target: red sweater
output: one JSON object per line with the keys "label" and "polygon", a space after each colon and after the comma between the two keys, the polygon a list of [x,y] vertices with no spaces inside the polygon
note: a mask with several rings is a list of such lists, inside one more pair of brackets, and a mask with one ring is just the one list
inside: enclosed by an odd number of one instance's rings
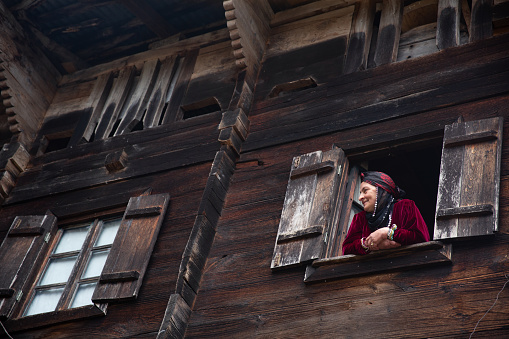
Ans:
{"label": "red sweater", "polygon": [[[430,240],[427,227],[416,205],[412,200],[403,199],[395,203],[393,211],[391,224],[396,224],[398,227],[394,234],[394,240],[402,245],[408,245],[422,242],[426,242]],[[354,216],[343,245],[343,254],[357,254],[362,255],[368,253],[361,247],[361,238],[366,237],[371,233],[368,224],[365,210]]]}

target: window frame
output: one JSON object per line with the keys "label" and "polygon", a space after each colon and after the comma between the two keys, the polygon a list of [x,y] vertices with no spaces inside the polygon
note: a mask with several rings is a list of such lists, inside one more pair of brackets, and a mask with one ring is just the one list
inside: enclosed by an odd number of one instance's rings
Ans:
{"label": "window frame", "polygon": [[[150,195],[152,189],[148,189],[140,195],[130,198],[128,203],[122,207],[117,203],[110,206],[104,206],[104,210],[100,212],[91,211],[88,215],[84,212],[77,216],[69,215],[67,221],[59,223],[60,228],[102,217],[106,219],[118,217],[121,212],[121,223],[93,295],[95,295],[101,285],[101,297],[108,297],[108,301],[100,300],[89,305],[24,316],[23,313],[31,299],[33,288],[41,275],[44,271],[50,256],[60,237],[56,235],[59,230],[57,226],[57,219],[49,210],[48,213],[53,223],[51,227],[45,227],[45,233],[41,233],[39,243],[42,243],[36,264],[31,267],[23,278],[23,287],[9,296],[0,296],[7,299],[0,299],[0,306],[2,306],[2,300],[6,300],[10,303],[14,303],[10,312],[2,322],[9,332],[24,330],[74,320],[106,315],[107,307],[110,302],[118,302],[127,300],[124,295],[113,293],[118,284],[130,293],[130,299],[135,299],[139,293],[145,273],[169,204],[170,195],[166,193]],[[124,266],[137,273],[136,277],[127,279],[102,281],[109,261],[116,261],[118,255],[122,255],[122,247],[131,251],[135,248],[134,256],[137,260],[123,262]],[[17,218],[28,219],[34,217],[38,220],[41,216],[17,216],[8,232],[16,228]],[[42,231],[42,227],[30,224],[28,230],[30,235],[34,234],[33,229]],[[8,246],[4,248],[4,253],[13,253],[12,248]],[[115,270],[119,266],[109,263],[109,270]],[[75,277],[80,276],[81,272],[75,272]],[[126,238],[134,239],[129,243]],[[16,251],[19,256],[24,254]],[[100,228],[95,227],[96,233]],[[26,233],[27,227],[22,230]]]}
{"label": "window frame", "polygon": [[[76,222],[71,224],[67,223],[58,226],[58,230],[56,236],[52,239],[48,254],[44,259],[43,263],[36,278],[32,283],[24,303],[20,307],[17,314],[18,318],[25,317],[29,317],[34,315],[62,311],[75,308],[71,306],[80,283],[98,282],[100,276],[85,278],[80,278],[87,267],[94,250],[101,251],[107,249],[111,249],[113,243],[101,246],[94,246],[106,222],[114,220],[122,221],[122,215],[116,213]],[[39,282],[46,271],[50,262],[54,258],[64,258],[76,255],[76,260],[70,273],[68,280],[64,283],[49,284],[40,286]],[[65,287],[56,306],[54,311],[26,315],[37,291],[51,288],[58,286]],[[61,240],[65,230],[77,229],[82,227],[88,227],[87,233],[80,249],[61,253],[53,253]],[[92,306],[93,304],[90,300],[90,304],[82,306]]]}
{"label": "window frame", "polygon": [[[405,268],[448,263],[452,263],[451,259],[452,249],[451,244],[458,237],[487,236],[497,231],[498,211],[498,200],[500,185],[499,179],[501,163],[501,145],[503,138],[503,117],[498,117],[464,122],[461,116],[456,123],[444,126],[443,133],[442,151],[434,229],[436,237],[437,221],[445,217],[453,219],[471,218],[469,224],[479,224],[472,233],[462,232],[463,236],[457,230],[458,226],[452,225],[446,237],[442,237],[439,241],[434,241],[406,246],[395,249],[380,251],[361,256],[355,255],[337,255],[342,246],[336,246],[336,251],[331,251],[331,242],[342,243],[342,233],[346,234],[348,228],[345,223],[350,217],[354,192],[351,184],[345,184],[349,189],[339,188],[339,197],[329,197],[330,201],[336,201],[333,222],[327,224],[320,258],[305,260],[288,246],[288,251],[282,251],[277,248],[281,234],[281,226],[289,221],[283,212],[287,206],[288,188],[279,228],[271,268],[276,269],[308,263],[304,282],[309,282],[353,276]],[[470,208],[469,201],[453,201],[459,205],[450,206],[450,199],[441,202],[440,194],[441,190],[447,191],[447,185],[459,183],[461,191],[470,179],[470,175],[466,181],[462,179],[462,172],[471,173],[469,163],[479,158],[479,154],[484,154],[488,163],[487,153],[491,155],[487,169],[493,171],[494,176],[483,176],[481,171],[475,179],[482,188],[485,183],[494,186],[493,192],[475,192],[477,205]],[[430,140],[428,136],[417,136],[409,141],[400,140],[395,143],[404,146],[416,142]],[[349,157],[345,156],[346,160],[337,161],[334,166],[349,170]],[[295,161],[315,153],[315,152],[295,157],[292,166],[292,172],[296,170]],[[364,150],[353,156],[366,156],[377,150],[368,151]],[[480,218],[485,216],[492,213],[493,223]],[[288,264],[285,260],[285,256],[299,258]],[[354,178],[341,179],[342,183],[351,183]],[[292,173],[287,187],[290,188],[292,183]],[[452,146],[455,150],[452,157],[449,151]],[[304,222],[304,227],[311,228],[309,223]],[[455,168],[451,175],[447,168]],[[333,239],[327,239],[327,234],[332,234]],[[310,245],[303,242],[301,246],[305,247]],[[324,200],[324,196],[319,196],[320,201]],[[298,234],[300,230],[298,229],[292,232]],[[302,239],[290,239],[296,242]],[[460,154],[466,154],[463,159]],[[302,167],[299,171],[306,171]],[[321,164],[312,164],[316,167]]]}

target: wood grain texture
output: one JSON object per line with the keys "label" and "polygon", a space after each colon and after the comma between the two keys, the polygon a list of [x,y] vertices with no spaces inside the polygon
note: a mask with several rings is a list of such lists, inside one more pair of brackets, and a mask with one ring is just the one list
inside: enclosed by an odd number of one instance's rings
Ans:
{"label": "wood grain texture", "polygon": [[381,16],[374,59],[377,66],[396,61],[397,57],[403,12],[404,2],[397,0],[383,0],[382,7]]}
{"label": "wood grain texture", "polygon": [[436,42],[437,46],[440,50],[447,48],[456,46],[460,44],[460,30],[461,8],[461,0],[440,0],[438,7],[437,29],[436,36]]}
{"label": "wood grain texture", "polygon": [[[451,139],[470,139],[468,144],[454,143],[449,147],[443,149],[440,181],[437,202],[437,216],[434,239],[440,239],[490,234],[498,229],[498,205],[501,152],[502,130],[502,118],[488,119],[454,124],[446,127],[444,137],[444,146]],[[477,136],[486,132],[491,136],[495,135],[490,131],[496,131],[497,139],[486,140],[482,138],[465,138],[470,134]],[[449,218],[438,218],[446,215]]]}

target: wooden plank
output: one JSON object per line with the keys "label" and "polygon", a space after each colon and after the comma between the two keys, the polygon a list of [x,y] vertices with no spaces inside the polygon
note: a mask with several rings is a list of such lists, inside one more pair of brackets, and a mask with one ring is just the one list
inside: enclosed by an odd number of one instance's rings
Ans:
{"label": "wooden plank", "polygon": [[454,147],[473,143],[477,143],[487,141],[492,141],[498,139],[498,130],[491,130],[489,131],[485,131],[476,133],[472,133],[467,135],[460,135],[448,138],[449,139],[444,140],[444,147]]}
{"label": "wooden plank", "polygon": [[483,205],[479,205],[459,207],[450,208],[442,209],[438,210],[437,213],[436,218],[446,218],[462,216],[466,217],[470,217],[480,215],[492,215],[494,212],[494,206],[491,204],[485,204]]}
{"label": "wooden plank", "polygon": [[117,135],[129,133],[139,122],[141,122],[153,90],[155,81],[159,71],[160,63],[158,59],[156,60],[147,61],[144,65],[139,80],[136,85],[136,88],[133,94],[127,99],[125,111],[125,115],[122,117],[119,125],[113,135]]}
{"label": "wooden plank", "polygon": [[176,57],[169,57],[162,61],[160,70],[150,98],[148,102],[147,110],[143,119],[144,128],[149,128],[158,126],[166,104],[166,95],[171,81],[176,69]]}
{"label": "wooden plank", "polygon": [[149,3],[141,2],[133,0],[116,0],[123,5],[133,14],[137,17],[152,31],[157,34],[158,38],[165,38],[171,35],[177,31],[172,25],[155,10],[151,6]]}
{"label": "wooden plank", "polygon": [[69,146],[74,146],[84,141],[89,141],[95,129],[101,113],[104,109],[104,105],[110,92],[113,81],[113,74],[110,72],[99,76],[95,82],[94,87],[89,97],[88,105],[91,109],[91,113],[88,117],[84,114],[78,123],[72,136],[69,142]]}
{"label": "wooden plank", "polygon": [[104,106],[95,131],[94,140],[99,140],[108,138],[113,129],[113,128],[122,109],[124,103],[130,90],[136,71],[135,67],[127,67],[120,71],[118,78],[114,82],[113,87]]}
{"label": "wooden plank", "polygon": [[307,237],[318,236],[323,234],[324,226],[322,225],[314,225],[316,226],[311,226],[304,229],[298,230],[292,233],[280,234],[277,239],[277,243],[279,244],[287,241],[296,239],[297,238],[302,238]]}
{"label": "wooden plank", "polygon": [[356,4],[349,41],[348,49],[344,69],[345,74],[356,72],[367,68],[367,64],[370,44],[373,31],[373,25],[376,7],[376,1],[374,0],[357,2]]}
{"label": "wooden plank", "polygon": [[381,272],[391,272],[406,269],[416,269],[426,266],[435,265],[452,264],[451,257],[450,244],[440,249],[411,251],[397,256],[381,257],[371,258],[364,256],[366,260],[354,262],[339,262],[333,265],[322,265],[315,268],[308,266],[304,280],[306,283],[337,279],[354,277]]}
{"label": "wooden plank", "polygon": [[439,0],[438,11],[437,26],[436,39],[437,47],[441,50],[443,49],[460,45],[460,23],[461,15],[460,11],[461,5],[461,0]]}
{"label": "wooden plank", "polygon": [[492,36],[493,32],[492,25],[492,8],[493,0],[472,0],[471,16],[471,20],[469,32],[469,41],[472,42],[476,41],[483,40]]}
{"label": "wooden plank", "polygon": [[[61,160],[41,168],[42,172],[36,171],[28,172],[24,179],[18,183],[16,193],[12,192],[10,198],[23,200],[29,198],[87,187],[98,185],[105,182],[111,182],[139,175],[143,173],[153,173],[163,169],[176,168],[186,164],[193,164],[213,158],[218,149],[217,136],[217,125],[210,126],[181,134],[161,136],[156,143],[151,139],[139,144],[135,147],[125,149],[129,162],[127,168],[121,171],[110,173],[104,169],[104,160],[113,149],[95,154],[90,154],[84,157],[77,157],[73,161]],[[61,169],[61,175],[55,176],[53,171],[57,168]],[[191,137],[196,143],[188,144]],[[166,150],[160,149],[162,144]]]}
{"label": "wooden plank", "polygon": [[404,2],[397,0],[383,0],[382,9],[378,35],[374,60],[376,65],[378,66],[392,62],[397,60],[400,32],[401,34],[401,25],[403,13],[403,8]]}
{"label": "wooden plank", "polygon": [[185,55],[182,66],[175,75],[176,78],[174,88],[170,87],[168,100],[168,107],[163,118],[162,124],[165,124],[183,119],[182,118],[181,104],[185,97],[191,77],[194,71],[195,63],[198,56],[199,50],[193,50]]}
{"label": "wooden plank", "polygon": [[353,0],[322,0],[300,6],[275,13],[270,23],[271,27],[275,27],[310,17],[320,14],[332,11],[353,5],[357,2]]}

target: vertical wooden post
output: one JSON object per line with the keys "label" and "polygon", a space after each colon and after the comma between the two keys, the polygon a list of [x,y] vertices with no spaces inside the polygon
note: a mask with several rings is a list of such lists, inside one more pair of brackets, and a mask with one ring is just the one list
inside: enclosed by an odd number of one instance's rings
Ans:
{"label": "vertical wooden post", "polygon": [[436,39],[437,47],[441,50],[450,47],[458,46],[460,43],[460,22],[461,4],[460,0],[439,0],[438,6]]}
{"label": "vertical wooden post", "polygon": [[492,12],[493,0],[472,0],[471,18],[471,22],[469,34],[470,34],[469,41],[472,42],[488,38],[492,36],[493,29],[492,26]]}
{"label": "vertical wooden post", "polygon": [[351,30],[347,55],[345,63],[344,72],[345,74],[352,73],[356,71],[366,69],[371,38],[373,31],[373,23],[375,14],[376,6],[375,0],[369,0],[365,1],[357,2]]}
{"label": "vertical wooden post", "polygon": [[398,52],[399,40],[401,31],[401,27],[404,5],[402,0],[384,0],[382,6],[381,17],[378,35],[375,55],[374,59],[376,66],[396,61]]}

